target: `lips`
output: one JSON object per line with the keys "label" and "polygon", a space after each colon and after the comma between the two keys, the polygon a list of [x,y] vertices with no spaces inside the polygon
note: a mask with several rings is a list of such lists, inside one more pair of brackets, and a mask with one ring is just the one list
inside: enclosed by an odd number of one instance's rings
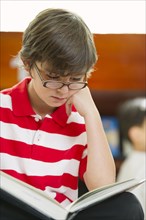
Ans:
{"label": "lips", "polygon": [[52,98],[57,100],[62,101],[66,100],[67,98],[58,97],[54,96],[52,96]]}

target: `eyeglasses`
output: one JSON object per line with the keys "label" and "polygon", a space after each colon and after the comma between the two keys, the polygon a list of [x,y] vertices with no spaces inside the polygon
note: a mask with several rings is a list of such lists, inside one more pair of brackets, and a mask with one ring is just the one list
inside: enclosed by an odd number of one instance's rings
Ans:
{"label": "eyeglasses", "polygon": [[40,71],[35,62],[34,65],[34,66],[39,77],[41,81],[43,86],[47,88],[54,89],[60,89],[64,86],[66,86],[69,88],[67,89],[74,90],[78,90],[82,89],[86,87],[88,83],[86,82],[80,82],[64,83],[59,81],[51,80],[44,80],[41,75]]}

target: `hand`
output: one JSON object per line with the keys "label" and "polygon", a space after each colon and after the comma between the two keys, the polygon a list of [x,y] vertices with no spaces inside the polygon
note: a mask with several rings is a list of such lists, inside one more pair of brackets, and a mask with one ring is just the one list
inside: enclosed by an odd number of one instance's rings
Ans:
{"label": "hand", "polygon": [[75,93],[67,100],[66,105],[66,110],[68,115],[70,115],[71,111],[71,106],[74,105],[76,109],[79,113],[81,116],[85,117],[90,114],[92,114],[93,110],[97,109],[96,108],[95,104],[92,98],[90,91],[88,87],[83,88],[85,89],[80,90]]}

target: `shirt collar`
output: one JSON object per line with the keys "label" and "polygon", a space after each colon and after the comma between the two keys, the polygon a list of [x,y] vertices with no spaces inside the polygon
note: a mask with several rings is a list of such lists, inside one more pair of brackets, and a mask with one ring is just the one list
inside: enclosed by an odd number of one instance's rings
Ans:
{"label": "shirt collar", "polygon": [[27,77],[15,86],[12,89],[12,103],[13,111],[16,116],[26,116],[31,115],[36,113],[33,110],[32,106],[31,106],[28,94],[27,86],[31,79],[32,78]]}
{"label": "shirt collar", "polygon": [[50,115],[54,121],[61,125],[61,126],[65,126],[68,119],[68,116],[66,112],[65,104],[63,105],[58,108]]}
{"label": "shirt collar", "polygon": [[[27,77],[15,86],[12,89],[12,101],[13,111],[16,116],[32,116],[36,115],[32,107],[29,99],[27,87],[29,82],[30,82],[31,78],[29,77]],[[48,117],[53,119],[56,122],[62,126],[65,126],[68,119],[68,116],[66,112],[65,105],[63,105],[57,109],[50,115],[48,115]]]}

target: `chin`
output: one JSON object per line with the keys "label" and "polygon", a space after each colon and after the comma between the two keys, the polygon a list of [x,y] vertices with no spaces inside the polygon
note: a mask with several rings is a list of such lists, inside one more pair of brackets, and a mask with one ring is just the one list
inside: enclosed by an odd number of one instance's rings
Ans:
{"label": "chin", "polygon": [[57,108],[65,104],[65,102],[61,103],[47,103],[47,105],[53,108]]}

